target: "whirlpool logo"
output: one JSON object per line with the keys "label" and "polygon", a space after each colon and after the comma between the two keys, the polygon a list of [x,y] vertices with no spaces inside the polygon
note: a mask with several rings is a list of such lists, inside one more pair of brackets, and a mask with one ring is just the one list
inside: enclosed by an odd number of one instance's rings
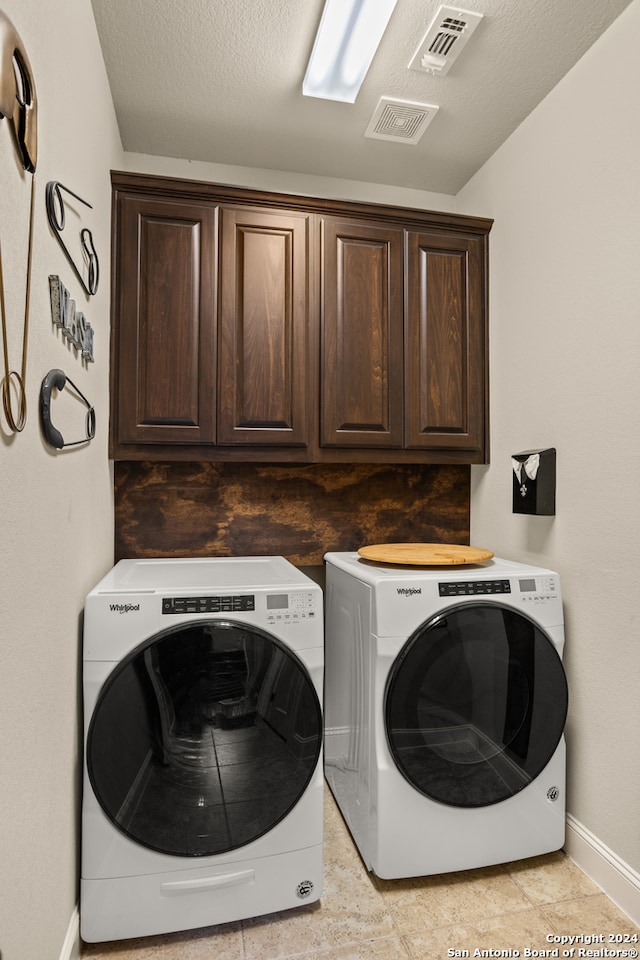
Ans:
{"label": "whirlpool logo", "polygon": [[132,612],[140,612],[140,604],[120,604],[114,603],[110,605],[110,611],[113,613],[126,614]]}
{"label": "whirlpool logo", "polygon": [[399,587],[397,590],[397,594],[401,596],[408,597],[418,594],[421,594],[422,590],[421,588],[417,588]]}

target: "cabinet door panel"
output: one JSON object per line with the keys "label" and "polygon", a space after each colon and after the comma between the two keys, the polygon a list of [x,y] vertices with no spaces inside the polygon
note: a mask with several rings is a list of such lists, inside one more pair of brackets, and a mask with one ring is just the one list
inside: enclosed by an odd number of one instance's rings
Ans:
{"label": "cabinet door panel", "polygon": [[308,333],[308,288],[307,275],[308,217],[253,210],[237,210],[224,208],[221,214],[220,326],[218,377],[218,444],[251,444],[304,445],[308,442],[306,388]]}
{"label": "cabinet door panel", "polygon": [[321,443],[325,446],[401,448],[403,440],[402,417],[402,361],[402,306],[403,300],[402,231],[383,224],[365,224],[327,218],[323,224],[323,277]]}
{"label": "cabinet door panel", "polygon": [[119,293],[118,400],[118,432],[121,442],[211,443],[214,439],[213,381],[215,316],[214,281],[215,209],[174,202],[148,201],[125,197],[121,209],[121,243],[117,268],[117,284]]}
{"label": "cabinet door panel", "polygon": [[406,328],[405,441],[407,448],[438,448],[480,450],[484,447],[485,361],[484,249],[482,238],[431,235],[409,232],[407,236],[408,283]]}

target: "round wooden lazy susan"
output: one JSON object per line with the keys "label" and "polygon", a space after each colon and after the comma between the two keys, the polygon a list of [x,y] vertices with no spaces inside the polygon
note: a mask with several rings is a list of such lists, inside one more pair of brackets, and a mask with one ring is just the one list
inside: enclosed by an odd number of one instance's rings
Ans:
{"label": "round wooden lazy susan", "polygon": [[363,546],[358,551],[359,555],[364,559],[377,562],[404,565],[458,565],[478,563],[490,559],[494,556],[493,552],[486,549],[470,546],[451,544],[423,543],[388,543]]}

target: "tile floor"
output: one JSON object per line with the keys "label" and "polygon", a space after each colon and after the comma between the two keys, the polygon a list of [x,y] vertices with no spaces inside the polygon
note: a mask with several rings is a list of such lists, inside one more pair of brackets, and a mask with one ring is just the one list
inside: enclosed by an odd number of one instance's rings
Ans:
{"label": "tile floor", "polygon": [[328,789],[325,804],[325,872],[323,897],[319,903],[269,916],[185,932],[133,940],[83,946],[82,960],[303,960],[448,960],[450,950],[471,952],[457,956],[474,958],[474,951],[518,950],[523,960],[526,948],[538,951],[555,949],[547,935],[640,934],[639,930],[574,863],[561,852],[514,863],[467,872],[407,880],[381,881],[366,871]]}

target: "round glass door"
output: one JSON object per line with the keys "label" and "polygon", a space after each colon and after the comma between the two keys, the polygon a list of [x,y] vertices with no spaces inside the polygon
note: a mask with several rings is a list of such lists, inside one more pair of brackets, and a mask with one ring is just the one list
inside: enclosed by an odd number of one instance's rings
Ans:
{"label": "round glass door", "polygon": [[156,635],[119,664],[102,688],[88,729],[87,764],[91,785],[105,813],[119,829],[136,842],[165,854],[194,857],[223,853],[244,845],[270,831],[295,805],[312,778],[322,748],[322,710],[310,676],[295,654],[271,635],[232,621],[197,621]]}
{"label": "round glass door", "polygon": [[388,745],[398,769],[415,788],[429,798],[456,807],[478,807],[493,804],[514,795],[531,783],[546,766],[561,739],[568,709],[568,690],[562,662],[550,638],[531,619],[499,603],[474,603],[452,607],[426,622],[410,637],[394,663],[385,691],[385,719]]}

